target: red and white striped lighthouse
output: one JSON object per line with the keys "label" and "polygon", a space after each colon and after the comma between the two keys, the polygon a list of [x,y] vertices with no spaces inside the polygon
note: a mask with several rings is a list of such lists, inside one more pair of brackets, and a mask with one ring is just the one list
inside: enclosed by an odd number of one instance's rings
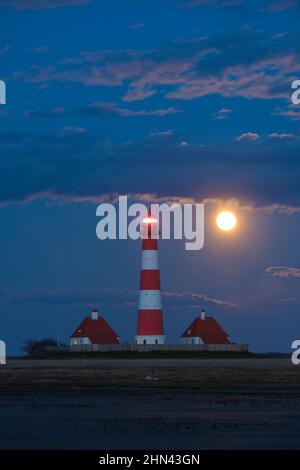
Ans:
{"label": "red and white striped lighthouse", "polygon": [[141,225],[142,240],[142,261],[140,279],[139,306],[137,329],[137,334],[135,338],[136,344],[165,344],[160,286],[160,274],[158,262],[158,245],[157,240],[159,232],[158,224],[158,220],[153,216],[149,209],[148,216],[144,218]]}

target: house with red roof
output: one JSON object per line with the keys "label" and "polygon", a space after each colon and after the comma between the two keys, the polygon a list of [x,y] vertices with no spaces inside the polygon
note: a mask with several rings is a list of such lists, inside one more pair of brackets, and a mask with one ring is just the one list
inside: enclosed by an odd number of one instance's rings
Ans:
{"label": "house with red roof", "polygon": [[210,316],[206,316],[205,310],[201,310],[201,316],[197,316],[194,320],[181,336],[182,342],[184,344],[213,344],[217,345],[222,344],[231,344],[229,336],[214,318]]}
{"label": "house with red roof", "polygon": [[71,336],[70,339],[70,346],[89,345],[117,344],[119,344],[119,337],[116,333],[102,316],[99,317],[98,310],[93,308],[91,316],[85,318]]}

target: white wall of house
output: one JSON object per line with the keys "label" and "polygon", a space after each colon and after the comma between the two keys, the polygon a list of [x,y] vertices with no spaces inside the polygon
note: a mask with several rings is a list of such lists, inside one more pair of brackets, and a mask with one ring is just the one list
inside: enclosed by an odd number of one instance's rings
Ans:
{"label": "white wall of house", "polygon": [[71,346],[78,345],[88,345],[92,344],[89,338],[87,337],[84,337],[80,338],[71,338],[70,340],[70,344]]}
{"label": "white wall of house", "polygon": [[165,344],[166,340],[165,336],[163,335],[147,335],[143,336],[141,335],[137,335],[135,338],[135,343],[140,345],[147,344],[153,344],[151,345],[158,344]]}
{"label": "white wall of house", "polygon": [[182,344],[204,344],[204,343],[201,338],[202,337],[185,337],[181,339]]}

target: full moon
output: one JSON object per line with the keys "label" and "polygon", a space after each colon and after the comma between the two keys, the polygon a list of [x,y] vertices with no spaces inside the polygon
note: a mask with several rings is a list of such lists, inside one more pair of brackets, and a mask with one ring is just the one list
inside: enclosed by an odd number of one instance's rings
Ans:
{"label": "full moon", "polygon": [[235,228],[237,221],[235,214],[229,211],[223,211],[218,214],[216,219],[216,223],[219,229],[223,230],[224,231],[229,231]]}

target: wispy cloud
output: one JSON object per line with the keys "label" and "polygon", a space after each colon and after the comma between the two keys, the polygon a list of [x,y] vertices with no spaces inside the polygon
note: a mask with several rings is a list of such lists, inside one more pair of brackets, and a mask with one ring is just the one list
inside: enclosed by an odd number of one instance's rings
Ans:
{"label": "wispy cloud", "polygon": [[82,111],[88,114],[93,115],[115,115],[128,117],[129,116],[158,116],[162,117],[171,114],[176,114],[180,112],[180,110],[174,107],[170,107],[166,108],[151,110],[135,110],[121,107],[114,103],[102,102],[94,103],[87,107],[82,110]]}
{"label": "wispy cloud", "polygon": [[290,118],[290,120],[295,121],[300,120],[300,108],[294,105],[290,105],[286,108],[278,107],[274,110],[273,115],[276,116],[280,116]]}
{"label": "wispy cloud", "polygon": [[133,30],[143,29],[144,27],[144,22],[140,22],[133,24],[131,27],[132,31]]}
{"label": "wispy cloud", "polygon": [[[138,304],[138,291],[124,288],[120,289],[104,288],[98,289],[66,289],[44,290],[38,290],[22,292],[16,291],[0,291],[0,301],[8,303],[35,304],[52,304],[92,306],[101,304],[116,307],[126,307]],[[164,305],[169,308],[178,308],[182,307],[193,308],[199,308],[203,306],[213,306],[233,308],[239,307],[237,303],[221,299],[209,297],[201,293],[187,292],[169,292],[163,291],[162,294]]]}
{"label": "wispy cloud", "polygon": [[80,109],[67,109],[63,107],[58,107],[48,111],[45,111],[37,109],[29,110],[24,113],[24,117],[50,118],[68,116],[66,115],[83,114],[93,116],[121,116],[125,117],[138,116],[155,116],[162,117],[167,115],[180,113],[181,111],[174,107],[162,108],[151,110],[147,110],[143,109],[139,110],[121,107],[115,103],[107,102],[96,102]]}
{"label": "wispy cloud", "polygon": [[290,10],[298,8],[300,8],[300,1],[298,0],[268,0],[264,9],[266,11],[274,13]]}
{"label": "wispy cloud", "polygon": [[166,98],[171,99],[190,100],[213,94],[229,97],[241,96],[248,99],[257,98],[269,99],[290,97],[290,84],[293,76],[297,77],[300,70],[299,34],[293,33],[271,37],[262,32],[244,28],[239,30],[222,33],[209,37],[196,36],[184,38],[164,44],[159,48],[148,50],[115,50],[84,51],[78,56],[65,59],[54,65],[42,66],[36,65],[15,74],[15,78],[37,83],[64,82],[81,83],[90,86],[103,86],[110,87],[123,86],[127,89],[122,97],[126,101],[143,100],[159,92]]}
{"label": "wispy cloud", "polygon": [[42,46],[37,46],[33,48],[33,52],[36,54],[43,54],[47,52],[49,52],[49,50],[48,46],[44,46],[40,45]]}
{"label": "wispy cloud", "polygon": [[141,101],[152,96],[156,94],[156,90],[150,86],[146,86],[144,87],[135,87],[129,88],[129,89],[122,99],[125,102]]}
{"label": "wispy cloud", "polygon": [[243,0],[186,0],[184,1],[183,2],[179,4],[180,8],[187,8],[187,9],[200,7],[205,6],[229,7],[235,7],[241,5],[243,2]]}
{"label": "wispy cloud", "polygon": [[254,141],[258,140],[260,136],[259,135],[258,133],[248,132],[247,132],[235,137],[235,140],[239,142],[244,141]]}
{"label": "wispy cloud", "polygon": [[[271,211],[278,210],[291,214],[300,208],[300,191],[299,186],[300,162],[298,157],[300,152],[299,139],[260,139],[256,145],[250,145],[248,140],[224,142],[202,146],[191,143],[182,146],[182,136],[172,132],[156,132],[140,140],[128,142],[115,142],[84,132],[80,126],[67,131],[65,125],[62,130],[53,134],[0,133],[0,204],[27,201],[42,195],[51,198],[59,198],[75,202],[88,200],[95,201],[107,196],[119,194],[155,194],[159,198],[172,196],[184,199],[206,200],[237,199],[243,205],[262,208]],[[265,184],[266,167],[268,172],[268,185]],[[156,176],[159,167],[159,178]]]}
{"label": "wispy cloud", "polygon": [[291,139],[295,138],[295,134],[289,133],[271,133],[270,135],[269,133],[269,138],[272,139]]}
{"label": "wispy cloud", "polygon": [[283,298],[282,297],[281,302],[290,303],[296,303],[299,301],[294,297],[286,297],[288,298]]}
{"label": "wispy cloud", "polygon": [[67,112],[66,108],[62,107],[57,107],[53,109],[48,111],[44,111],[37,109],[35,109],[29,110],[23,113],[24,118],[25,117],[38,117],[36,118],[59,117],[64,116]]}
{"label": "wispy cloud", "polygon": [[300,269],[298,268],[282,266],[278,266],[280,267],[266,267],[265,272],[270,274],[273,277],[288,278],[292,277],[293,278],[300,278]]}
{"label": "wispy cloud", "polygon": [[221,299],[209,297],[205,295],[200,293],[190,292],[176,293],[178,292],[162,292],[164,302],[168,305],[175,307],[187,306],[192,308],[197,307],[207,306],[211,305],[235,308],[239,305],[237,302]]}
{"label": "wispy cloud", "polygon": [[6,54],[11,51],[11,46],[8,44],[4,45],[6,46],[0,47],[0,55],[2,55]]}
{"label": "wispy cloud", "polygon": [[232,111],[232,110],[227,108],[223,108],[221,109],[212,115],[215,120],[222,120],[226,119],[231,115]]}
{"label": "wispy cloud", "polygon": [[50,9],[54,9],[67,6],[77,6],[86,4],[90,2],[90,0],[0,0],[0,6],[8,7],[12,8],[16,10],[35,10]]}

